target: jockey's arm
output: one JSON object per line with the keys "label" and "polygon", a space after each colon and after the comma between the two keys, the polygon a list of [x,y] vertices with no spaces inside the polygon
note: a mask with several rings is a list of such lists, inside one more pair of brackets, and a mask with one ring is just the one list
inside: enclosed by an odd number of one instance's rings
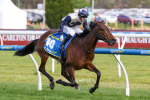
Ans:
{"label": "jockey's arm", "polygon": [[62,36],[63,32],[63,27],[66,25],[71,22],[71,18],[72,17],[68,16],[61,22],[59,29],[59,34],[61,34]]}
{"label": "jockey's arm", "polygon": [[90,27],[89,29],[86,19],[83,24],[83,28],[88,31],[90,31]]}

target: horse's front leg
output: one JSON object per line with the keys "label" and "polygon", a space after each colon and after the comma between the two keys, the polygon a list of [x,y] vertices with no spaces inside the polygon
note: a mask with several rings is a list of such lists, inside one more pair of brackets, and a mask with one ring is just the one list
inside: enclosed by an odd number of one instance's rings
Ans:
{"label": "horse's front leg", "polygon": [[[70,83],[71,81],[70,77],[75,77],[75,75],[71,75],[75,73],[70,73],[70,76],[68,76],[69,73],[67,72],[70,72],[70,68],[65,69],[67,68],[66,67],[62,65],[61,68],[61,75],[65,77]],[[56,81],[56,83],[61,84],[64,86],[74,86],[76,90],[77,89],[80,89],[79,85],[75,82],[75,85],[72,85],[72,82],[71,84],[64,81],[60,79]],[[73,82],[73,84],[74,84],[74,83]]]}
{"label": "horse's front leg", "polygon": [[87,69],[96,73],[97,74],[97,78],[96,83],[93,88],[90,89],[89,92],[92,93],[99,87],[99,83],[101,75],[101,72],[92,64],[94,63],[88,62],[86,69]]}
{"label": "horse's front leg", "polygon": [[75,78],[75,70],[73,66],[69,66],[68,68],[67,66],[67,71],[69,75],[71,83],[71,86],[77,88],[75,89],[80,89],[79,85],[76,83]]}
{"label": "horse's front leg", "polygon": [[41,59],[41,63],[39,69],[40,72],[48,78],[50,82],[51,82],[49,86],[52,91],[54,88],[54,82],[53,77],[52,77],[46,72],[45,67],[46,61],[47,63],[48,56],[42,56]]}
{"label": "horse's front leg", "polygon": [[[66,72],[65,68],[63,67],[65,67],[62,63],[61,66],[61,75],[66,78],[69,82],[71,82],[70,78]],[[58,79],[56,82],[56,83],[61,84],[64,86],[71,86],[71,84],[66,82],[61,79]]]}

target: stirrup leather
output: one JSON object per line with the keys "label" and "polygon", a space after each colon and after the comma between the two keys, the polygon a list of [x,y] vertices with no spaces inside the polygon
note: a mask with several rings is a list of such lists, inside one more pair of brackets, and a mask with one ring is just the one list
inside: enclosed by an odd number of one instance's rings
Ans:
{"label": "stirrup leather", "polygon": [[59,49],[63,51],[64,51],[64,46],[66,46],[62,43]]}

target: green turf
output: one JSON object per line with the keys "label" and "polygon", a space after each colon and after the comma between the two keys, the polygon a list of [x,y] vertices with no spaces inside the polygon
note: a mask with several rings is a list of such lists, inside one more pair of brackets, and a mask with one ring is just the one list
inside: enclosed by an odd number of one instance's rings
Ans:
{"label": "green turf", "polygon": [[[80,85],[81,89],[82,90],[75,90],[74,88],[61,86],[56,84],[54,90],[50,90],[48,86],[49,82],[47,78],[41,74],[42,80],[43,90],[41,91],[36,91],[38,90],[37,86],[38,80],[37,73],[33,63],[29,56],[22,57],[14,56],[13,57],[14,52],[12,51],[0,51],[0,96],[2,100],[23,100],[21,99],[28,100],[43,100],[47,99],[54,100],[72,100],[76,99],[81,100],[88,100],[92,99],[97,100],[111,100],[109,99],[120,100],[124,99],[131,100],[139,100],[137,99],[147,100],[150,98],[149,93],[150,95],[149,89],[150,91],[150,69],[149,65],[150,57],[148,56],[139,56],[125,55],[121,55],[121,60],[125,67],[128,75],[129,80],[130,92],[130,97],[125,96],[126,87],[125,80],[123,72],[121,77],[118,77],[118,69],[117,62],[113,56],[111,55],[96,54],[93,63],[101,72],[101,78],[99,86],[99,88],[92,94],[89,93],[89,89],[94,86],[96,79],[96,74],[92,72],[88,71],[84,69],[82,70],[76,71],[76,80],[79,85]],[[64,80],[66,80],[60,75],[61,71],[60,64],[56,64],[57,62],[55,61],[55,73],[52,73],[51,62],[51,58],[49,58],[46,67],[47,72],[52,76],[53,76],[55,81],[60,78]],[[40,58],[36,52],[33,55],[39,66],[40,62]]]}
{"label": "green turf", "polygon": [[1,100],[108,100],[112,99],[117,100],[125,100],[123,99],[132,100],[149,100],[150,96],[148,96],[150,93],[150,91],[148,90],[131,90],[131,96],[129,97],[124,95],[124,89],[123,89],[105,88],[101,87],[95,92],[92,94],[90,94],[88,93],[89,87],[81,86],[81,89],[79,90],[75,90],[74,88],[68,87],[63,87],[60,85],[56,85],[54,90],[50,90],[48,86],[47,85],[43,85],[43,90],[41,91],[37,91],[37,84],[21,83],[2,83],[1,81],[0,85],[1,87],[0,92]]}

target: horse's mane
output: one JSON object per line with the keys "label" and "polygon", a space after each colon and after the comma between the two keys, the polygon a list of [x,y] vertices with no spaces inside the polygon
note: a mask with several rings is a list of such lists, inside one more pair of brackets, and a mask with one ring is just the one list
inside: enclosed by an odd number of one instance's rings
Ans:
{"label": "horse's mane", "polygon": [[90,32],[87,30],[83,30],[83,33],[80,34],[76,34],[77,37],[84,37]]}
{"label": "horse's mane", "polygon": [[91,20],[89,26],[91,30],[96,26],[96,23],[92,21]]}
{"label": "horse's mane", "polygon": [[[96,22],[94,21],[90,21],[90,22],[89,26],[91,30],[96,26]],[[98,22],[104,24],[106,23],[102,20],[100,21]]]}
{"label": "horse's mane", "polygon": [[[90,32],[88,30],[83,30],[83,34],[82,32],[79,36],[78,34],[75,36],[79,37],[83,37],[85,36]],[[96,23],[92,21],[91,21],[89,25],[91,31],[96,25]]]}

